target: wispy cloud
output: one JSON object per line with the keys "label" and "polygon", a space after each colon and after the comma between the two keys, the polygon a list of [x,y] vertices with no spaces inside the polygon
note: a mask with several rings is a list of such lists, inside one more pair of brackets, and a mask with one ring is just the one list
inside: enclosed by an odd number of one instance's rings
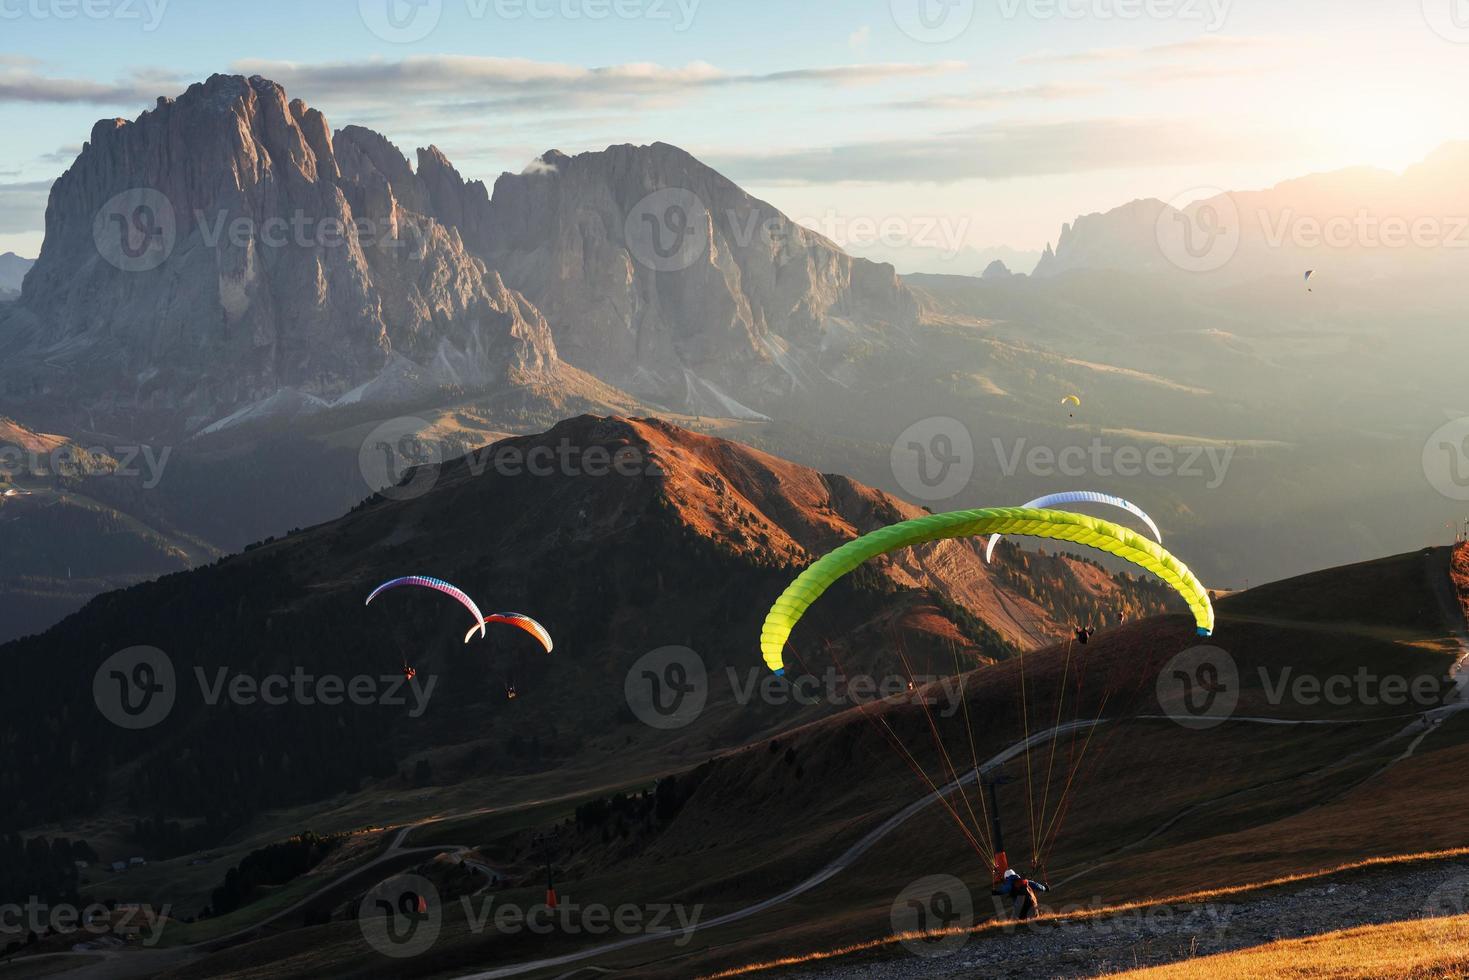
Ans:
{"label": "wispy cloud", "polygon": [[1098,84],[1045,83],[1026,87],[941,95],[887,103],[887,107],[908,110],[969,110],[1001,107],[1027,101],[1052,102],[1092,96],[1106,91],[1106,87]]}
{"label": "wispy cloud", "polygon": [[159,95],[175,91],[182,85],[175,74],[158,69],[142,69],[132,72],[122,80],[109,82],[45,75],[36,71],[34,59],[19,58],[0,62],[0,102],[54,104],[128,105],[152,101]]}
{"label": "wispy cloud", "polygon": [[39,162],[46,164],[70,164],[81,152],[82,144],[73,144],[59,147],[55,150],[41,155],[37,158]]}
{"label": "wispy cloud", "polygon": [[708,154],[709,162],[738,181],[763,184],[896,183],[927,182],[944,184],[967,180],[1001,180],[1019,177],[1080,173],[1144,166],[1174,166],[1239,156],[1239,141],[1232,136],[1186,123],[1116,119],[1050,123],[1002,123],[915,139],[861,142],[825,148],[766,153]]}
{"label": "wispy cloud", "polygon": [[1207,35],[1189,40],[1145,47],[1101,48],[1070,52],[1038,52],[1018,58],[1019,64],[1086,64],[1185,56],[1196,56],[1232,52],[1259,50],[1277,47],[1282,43],[1281,39],[1261,36],[1241,36]]}
{"label": "wispy cloud", "polygon": [[1189,66],[1170,64],[1147,67],[1113,76],[1114,80],[1129,84],[1172,83],[1258,77],[1262,74],[1277,70],[1279,66],[1257,65],[1223,66]]}
{"label": "wispy cloud", "polygon": [[27,181],[29,182],[0,183],[0,233],[6,234],[37,231],[44,229],[44,213],[51,186],[51,181]]}
{"label": "wispy cloud", "polygon": [[654,96],[677,96],[708,88],[808,83],[846,86],[872,84],[900,78],[934,76],[964,69],[963,62],[915,63],[870,63],[795,69],[763,73],[730,73],[702,61],[673,67],[644,62],[589,68],[570,64],[497,57],[426,55],[391,61],[376,59],[323,63],[251,60],[234,64],[236,72],[263,75],[314,99],[412,94],[464,99],[468,105],[491,105],[512,109],[540,110],[557,103],[575,106]]}
{"label": "wispy cloud", "polygon": [[[318,63],[258,60],[237,61],[232,69],[242,74],[266,76],[313,102],[330,99],[360,105],[411,96],[439,98],[441,107],[494,108],[504,111],[544,112],[548,110],[598,108],[640,100],[677,99],[700,90],[734,86],[816,85],[861,86],[899,79],[940,75],[964,69],[964,62],[912,63],[882,62],[793,69],[762,73],[727,72],[703,61],[676,67],[640,62],[589,68],[572,64],[513,58],[426,55],[394,60],[373,59]],[[134,105],[179,92],[188,82],[176,73],[159,69],[139,69],[114,82],[44,74],[34,59],[23,56],[0,55],[0,103]]]}

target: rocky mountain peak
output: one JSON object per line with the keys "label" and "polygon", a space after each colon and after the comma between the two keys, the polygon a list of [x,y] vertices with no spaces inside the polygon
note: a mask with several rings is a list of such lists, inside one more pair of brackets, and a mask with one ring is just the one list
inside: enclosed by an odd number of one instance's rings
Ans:
{"label": "rocky mountain peak", "polygon": [[435,148],[419,152],[419,174],[387,139],[355,126],[334,134],[325,116],[265,78],[216,75],[131,120],[104,120],[50,194],[44,245],[17,310],[0,323],[0,341],[17,350],[0,374],[0,393],[8,376],[88,406],[151,408],[185,419],[193,431],[290,388],[312,404],[362,396],[362,388],[402,357],[422,367],[416,391],[393,385],[394,398],[422,397],[443,386],[463,391],[504,385],[510,376],[545,375],[557,366],[554,342],[543,318],[464,246],[464,234],[486,207],[483,184],[465,183]]}
{"label": "rocky mountain peak", "polygon": [[917,303],[890,266],[851,257],[826,238],[802,226],[675,145],[656,143],[646,146],[620,145],[572,156],[550,149],[519,174],[503,173],[495,183],[487,220],[474,229],[485,259],[544,311],[566,359],[656,402],[700,413],[759,416],[759,407],[843,369],[843,349],[860,337],[906,330],[916,322]]}

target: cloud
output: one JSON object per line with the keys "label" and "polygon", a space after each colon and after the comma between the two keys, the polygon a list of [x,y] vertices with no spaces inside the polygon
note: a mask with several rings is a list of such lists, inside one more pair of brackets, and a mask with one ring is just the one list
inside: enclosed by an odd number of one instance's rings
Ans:
{"label": "cloud", "polygon": [[1273,37],[1207,35],[1198,38],[1146,47],[1126,47],[1095,49],[1073,52],[1039,52],[1019,58],[1019,64],[1084,64],[1132,60],[1255,50],[1277,47],[1282,41]]}
{"label": "cloud", "polygon": [[1242,78],[1255,78],[1265,73],[1278,70],[1278,66],[1251,65],[1245,66],[1203,66],[1159,65],[1119,74],[1114,76],[1115,80],[1130,84],[1173,83]]}
{"label": "cloud", "polygon": [[867,63],[755,73],[729,73],[703,61],[674,67],[644,62],[589,68],[563,63],[481,56],[423,55],[391,61],[379,59],[317,63],[252,60],[236,62],[234,71],[263,75],[312,100],[406,94],[464,100],[465,106],[537,111],[555,107],[578,107],[654,97],[679,97],[697,90],[722,87],[796,84],[864,85],[908,77],[934,76],[964,69],[963,62],[913,63]]}
{"label": "cloud", "polygon": [[1184,123],[1122,119],[1045,123],[1002,123],[915,139],[861,142],[827,148],[751,154],[711,154],[708,162],[737,181],[749,184],[909,183],[918,182],[945,184],[968,180],[992,180],[1210,162],[1242,154],[1240,140]]}
{"label": "cloud", "polygon": [[44,228],[44,215],[52,181],[30,181],[28,182],[0,183],[0,234],[40,231]]}
{"label": "cloud", "polygon": [[[656,105],[659,99],[673,100],[706,88],[795,84],[868,85],[901,78],[939,75],[965,68],[963,62],[854,64],[759,73],[730,73],[702,61],[671,67],[645,61],[592,68],[530,59],[426,54],[393,61],[378,59],[316,63],[258,60],[236,61],[234,71],[266,76],[312,102],[333,99],[360,105],[385,98],[439,97],[442,107],[532,112],[594,108],[631,103]],[[0,103],[128,105],[153,102],[158,96],[177,94],[188,82],[174,72],[153,68],[139,69],[112,83],[38,73],[35,58],[0,55]]]}
{"label": "cloud", "polygon": [[870,25],[863,25],[849,35],[848,40],[848,44],[851,49],[858,52],[865,51],[870,43],[872,31]]}
{"label": "cloud", "polygon": [[153,102],[159,94],[176,89],[180,83],[173,74],[154,69],[143,69],[132,72],[123,80],[111,83],[43,75],[31,69],[33,62],[19,59],[0,63],[0,102],[47,104],[94,104],[115,105]]}
{"label": "cloud", "polygon": [[1105,92],[1106,87],[1096,84],[1079,84],[1048,83],[1019,88],[933,96],[919,99],[886,103],[889,108],[909,110],[969,110],[999,107],[1021,101],[1033,101],[1050,102],[1085,97]]}
{"label": "cloud", "polygon": [[521,173],[524,175],[546,175],[558,173],[558,169],[554,164],[546,162],[542,157],[536,157],[529,162],[524,168]]}
{"label": "cloud", "polygon": [[40,163],[51,164],[71,164],[80,154],[82,150],[82,144],[71,144],[62,146],[53,151],[40,155],[37,159]]}

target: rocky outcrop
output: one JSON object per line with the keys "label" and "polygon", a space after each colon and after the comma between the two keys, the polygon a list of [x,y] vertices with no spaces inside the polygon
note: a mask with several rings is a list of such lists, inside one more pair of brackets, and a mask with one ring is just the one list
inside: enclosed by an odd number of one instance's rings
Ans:
{"label": "rocky outcrop", "polygon": [[437,150],[419,156],[434,164],[418,175],[386,139],[356,127],[334,134],[324,117],[267,79],[217,75],[133,120],[99,121],[75,163],[54,185],[47,210],[45,243],[16,309],[0,325],[0,346],[11,354],[0,374],[0,390],[41,390],[96,407],[154,408],[175,415],[194,431],[290,389],[307,403],[330,402],[359,389],[400,358],[420,365],[423,389],[475,390],[554,372],[558,361],[550,331],[537,310],[464,246],[462,207],[442,221],[435,208],[447,202]]}
{"label": "rocky outcrop", "polygon": [[649,146],[622,145],[573,157],[551,150],[520,174],[503,174],[496,182],[486,218],[464,231],[486,260],[545,313],[563,357],[613,383],[666,405],[736,415],[739,407],[758,406],[840,369],[845,349],[857,335],[907,330],[916,320],[917,304],[891,266],[850,257],[825,237],[802,227],[677,147],[657,142]]}
{"label": "rocky outcrop", "polygon": [[1077,269],[1127,269],[1141,272],[1156,271],[1168,261],[1158,242],[1158,221],[1166,206],[1160,201],[1150,199],[1134,201],[1105,213],[1095,213],[1081,216],[1063,226],[1054,251],[1048,245],[1034,272],[1034,276],[1042,278]]}

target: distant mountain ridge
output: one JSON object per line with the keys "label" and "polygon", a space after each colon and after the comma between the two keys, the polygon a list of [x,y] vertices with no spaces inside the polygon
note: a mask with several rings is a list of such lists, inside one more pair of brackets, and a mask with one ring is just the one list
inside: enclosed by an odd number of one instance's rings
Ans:
{"label": "distant mountain ridge", "polygon": [[1064,225],[1054,249],[1048,245],[1033,275],[1043,278],[1081,270],[1107,270],[1154,276],[1206,272],[1230,281],[1299,274],[1317,265],[1344,277],[1439,274],[1462,269],[1469,246],[1469,189],[1462,177],[1469,164],[1469,141],[1446,144],[1400,174],[1363,166],[1286,180],[1266,190],[1202,193],[1178,207],[1153,198],[1136,200],[1104,212],[1085,214]]}
{"label": "distant mountain ridge", "polygon": [[0,255],[0,298],[18,295],[21,289],[24,278],[34,264],[34,260],[24,258],[12,252],[6,252]]}

